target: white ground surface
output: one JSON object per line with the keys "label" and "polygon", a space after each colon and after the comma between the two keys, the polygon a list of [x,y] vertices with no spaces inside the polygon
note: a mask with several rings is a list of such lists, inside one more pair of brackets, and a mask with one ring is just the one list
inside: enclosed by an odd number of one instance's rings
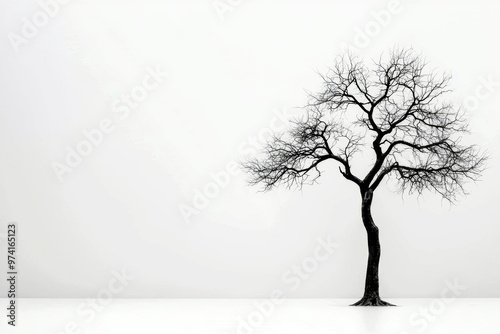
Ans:
{"label": "white ground surface", "polygon": [[389,334],[428,333],[479,334],[500,333],[500,299],[391,299],[386,299],[399,307],[352,307],[346,306],[356,300],[352,299],[280,299],[278,305],[268,300],[209,300],[121,299],[97,302],[93,307],[91,299],[18,299],[17,324],[15,328],[7,325],[6,308],[8,299],[1,299],[3,313],[0,328],[0,333],[54,334],[65,333],[152,333],[243,334],[256,333],[291,334],[300,333],[321,334],[332,333],[336,334],[377,333]]}

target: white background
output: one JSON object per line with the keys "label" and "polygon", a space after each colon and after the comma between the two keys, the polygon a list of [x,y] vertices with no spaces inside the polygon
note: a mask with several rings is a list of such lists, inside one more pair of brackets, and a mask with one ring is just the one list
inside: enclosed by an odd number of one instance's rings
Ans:
{"label": "white background", "polygon": [[[500,297],[498,177],[498,85],[488,92],[483,81],[500,81],[498,35],[500,25],[498,4],[493,1],[403,1],[387,19],[373,15],[390,9],[387,1],[330,2],[324,1],[241,1],[221,16],[211,1],[94,1],[74,0],[60,7],[58,13],[16,52],[8,40],[9,33],[21,34],[23,22],[41,10],[37,1],[3,2],[0,6],[0,222],[2,229],[13,220],[19,225],[19,291],[21,297],[91,297],[107,286],[114,270],[124,270],[135,278],[117,297],[263,298],[277,288],[290,292],[288,297],[354,298],[362,295],[366,262],[366,236],[360,218],[360,199],[356,188],[339,175],[336,164],[325,165],[319,184],[296,191],[278,189],[266,194],[246,185],[243,173],[231,176],[229,184],[187,223],[180,213],[182,205],[192,205],[193,196],[212,181],[211,174],[223,171],[228,163],[242,160],[255,137],[275,123],[276,112],[295,112],[306,100],[305,90],[314,91],[322,84],[316,71],[323,72],[347,45],[368,60],[395,46],[415,48],[428,59],[433,67],[453,73],[451,98],[459,105],[472,100],[478,102],[469,110],[472,131],[471,140],[490,152],[492,157],[481,183],[467,185],[470,194],[451,207],[431,193],[419,198],[394,194],[394,184],[382,184],[375,195],[373,213],[381,232],[382,252],[380,274],[383,297],[438,297],[448,279],[467,287],[461,297]],[[74,148],[85,138],[81,131],[95,129],[105,117],[113,121],[114,129],[73,171],[58,179],[51,164],[64,163],[68,146]],[[149,68],[158,67],[170,75],[120,122],[111,104],[141,83]],[[300,265],[328,235],[339,247],[293,292],[282,276],[295,264]],[[372,37],[360,44],[360,32],[369,30]],[[0,281],[0,296],[6,297],[5,281]],[[477,88],[484,96],[476,100]]]}

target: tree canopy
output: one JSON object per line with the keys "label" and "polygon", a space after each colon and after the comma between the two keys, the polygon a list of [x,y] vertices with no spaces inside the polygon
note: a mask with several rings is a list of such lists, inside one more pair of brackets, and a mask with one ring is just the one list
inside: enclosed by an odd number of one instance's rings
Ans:
{"label": "tree canopy", "polygon": [[396,180],[400,191],[419,194],[426,190],[432,190],[438,193],[445,199],[453,202],[458,194],[465,193],[464,186],[465,181],[478,179],[485,165],[486,156],[477,146],[463,144],[462,136],[470,131],[464,109],[456,106],[448,99],[450,75],[430,69],[427,61],[411,49],[393,50],[368,64],[349,52],[336,58],[333,66],[321,77],[323,84],[320,93],[310,95],[310,101],[303,109],[303,115],[291,121],[293,126],[287,132],[273,135],[264,148],[262,156],[250,158],[242,166],[250,175],[250,184],[263,184],[265,191],[281,184],[291,187],[313,182],[321,175],[320,163],[331,159],[338,163],[340,174],[360,187],[362,191],[374,191],[383,180],[390,177]]}

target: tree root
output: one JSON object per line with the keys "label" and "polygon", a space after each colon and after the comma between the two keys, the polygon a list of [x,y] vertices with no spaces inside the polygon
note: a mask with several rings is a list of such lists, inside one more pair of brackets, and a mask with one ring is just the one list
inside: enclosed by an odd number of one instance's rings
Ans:
{"label": "tree root", "polygon": [[390,303],[386,302],[382,300],[378,297],[363,297],[362,299],[355,303],[349,306],[397,306]]}

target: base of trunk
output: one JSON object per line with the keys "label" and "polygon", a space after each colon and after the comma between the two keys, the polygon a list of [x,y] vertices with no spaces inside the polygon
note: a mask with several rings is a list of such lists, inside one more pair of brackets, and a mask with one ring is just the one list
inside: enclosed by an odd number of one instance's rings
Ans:
{"label": "base of trunk", "polygon": [[362,299],[355,303],[349,306],[396,306],[392,304],[384,301],[379,298],[381,297],[363,297]]}

